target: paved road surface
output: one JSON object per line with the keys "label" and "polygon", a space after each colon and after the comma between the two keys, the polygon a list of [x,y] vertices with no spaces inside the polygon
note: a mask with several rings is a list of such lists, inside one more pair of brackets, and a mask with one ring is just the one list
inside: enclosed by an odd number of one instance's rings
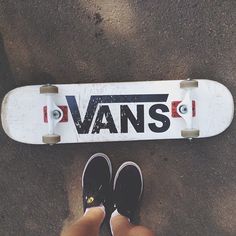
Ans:
{"label": "paved road surface", "polygon": [[[9,1],[0,0],[0,99],[12,88],[28,84],[57,83],[69,83],[184,79],[190,76],[194,78],[207,78],[219,81],[230,88],[235,98],[236,92],[236,1],[232,0],[145,0],[85,0],[51,1],[41,0]],[[235,143],[236,125],[235,120],[230,128],[221,135],[213,138],[198,140],[191,143],[183,140],[152,141],[123,143],[111,143],[47,146],[34,146],[17,143],[10,140],[0,128],[0,235],[9,236],[26,236],[59,235],[64,219],[70,219],[82,213],[81,198],[81,172],[89,156],[96,152],[103,152],[109,155],[115,169],[125,160],[135,161],[142,167],[145,181],[145,192],[139,219],[141,223],[152,228],[158,235],[169,236],[181,235],[228,236],[236,235],[236,147]],[[101,235],[108,235],[108,230],[104,228]]]}

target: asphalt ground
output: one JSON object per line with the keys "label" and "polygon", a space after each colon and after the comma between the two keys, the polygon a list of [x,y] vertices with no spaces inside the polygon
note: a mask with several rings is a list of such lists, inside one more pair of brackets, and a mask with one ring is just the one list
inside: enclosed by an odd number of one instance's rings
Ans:
{"label": "asphalt ground", "polygon": [[[48,1],[42,0],[9,1],[0,0],[0,99],[12,88],[33,84],[56,83],[82,83],[122,81],[169,80],[183,79],[190,77],[197,79],[212,79],[224,84],[230,89],[235,99],[236,93],[236,0],[203,0],[199,1],[189,0],[116,0],[87,0]],[[234,120],[229,129],[219,136],[195,140],[191,143],[185,140],[173,140],[77,144],[42,146],[21,144],[9,139],[0,128],[0,236],[18,236],[59,235],[64,225],[82,214],[81,193],[81,173],[88,158],[96,152],[105,152],[111,159],[115,171],[123,161],[131,160],[137,162],[142,168],[145,184],[145,189],[140,214],[137,218],[138,222],[153,229],[157,235],[170,236],[184,235],[199,236],[236,236],[236,147],[235,143],[236,123]],[[107,228],[103,227],[101,235],[109,235]]]}

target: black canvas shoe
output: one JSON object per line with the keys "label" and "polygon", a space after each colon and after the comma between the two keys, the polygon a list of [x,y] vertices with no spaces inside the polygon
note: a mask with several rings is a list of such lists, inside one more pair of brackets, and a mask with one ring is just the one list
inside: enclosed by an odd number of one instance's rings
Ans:
{"label": "black canvas shoe", "polygon": [[141,198],[143,190],[143,179],[140,167],[135,163],[133,162],[124,162],[120,167],[115,175],[113,188],[114,200],[115,207],[121,215],[125,216],[132,220],[132,217],[133,219],[135,213],[139,206],[139,202]]}
{"label": "black canvas shoe", "polygon": [[112,168],[110,160],[105,154],[101,153],[97,153],[90,157],[90,158],[86,164],[86,165],[83,172],[82,179],[83,198],[83,202],[84,212],[87,208],[99,206],[102,204],[106,207],[106,204],[108,197],[110,189],[110,185],[112,177]]}

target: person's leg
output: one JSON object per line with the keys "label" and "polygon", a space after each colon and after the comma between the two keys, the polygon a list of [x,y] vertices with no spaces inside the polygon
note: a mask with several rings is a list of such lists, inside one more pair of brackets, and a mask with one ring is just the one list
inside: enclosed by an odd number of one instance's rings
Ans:
{"label": "person's leg", "polygon": [[103,222],[105,215],[105,211],[99,207],[95,207],[91,208],[79,219],[71,225],[68,229],[63,232],[62,232],[61,236],[98,236],[101,223]]}
{"label": "person's leg", "polygon": [[118,213],[118,214],[112,216],[111,220],[110,224],[111,223],[112,232],[114,236],[154,236],[154,233],[149,229],[143,226],[137,226],[132,224],[128,218]]}
{"label": "person's leg", "polygon": [[114,179],[114,184],[113,188],[114,196],[114,201],[116,210],[113,213],[110,220],[111,231],[114,236],[154,236],[154,233],[149,229],[145,227],[141,226],[136,226],[131,223],[134,215],[137,209],[142,195],[143,189],[143,179],[140,167],[136,164],[132,162],[124,162],[118,170]]}
{"label": "person's leg", "polygon": [[97,153],[92,156],[88,161],[84,169],[82,176],[83,201],[84,215],[79,219],[62,232],[61,236],[98,236],[100,226],[103,221],[105,217],[105,208],[107,201],[109,197],[109,190],[112,177],[112,168],[111,163],[109,159],[106,155],[101,153]]}

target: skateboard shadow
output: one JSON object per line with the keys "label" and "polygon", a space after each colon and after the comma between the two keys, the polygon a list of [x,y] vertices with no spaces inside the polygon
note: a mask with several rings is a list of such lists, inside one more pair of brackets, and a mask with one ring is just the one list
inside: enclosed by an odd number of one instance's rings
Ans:
{"label": "skateboard shadow", "polygon": [[[5,94],[12,89],[18,86],[21,86],[21,84],[16,83],[16,81],[12,71],[11,68],[4,43],[4,40],[2,35],[0,31],[0,98],[2,99]],[[33,79],[29,81],[27,81],[27,84],[22,84],[22,86],[26,85],[43,84],[52,84],[56,83],[56,79],[50,74],[46,72],[42,71],[36,71],[38,72],[33,72],[31,76]]]}
{"label": "skateboard shadow", "polygon": [[31,81],[27,82],[27,85],[31,85],[46,84],[57,84],[57,82],[55,78],[56,77],[54,77],[49,73],[42,71],[40,72],[34,73],[32,76],[33,80],[29,80]]}
{"label": "skateboard shadow", "polygon": [[15,87],[15,81],[13,76],[12,73],[7,55],[5,48],[3,37],[0,31],[0,99],[2,99],[5,93]]}

